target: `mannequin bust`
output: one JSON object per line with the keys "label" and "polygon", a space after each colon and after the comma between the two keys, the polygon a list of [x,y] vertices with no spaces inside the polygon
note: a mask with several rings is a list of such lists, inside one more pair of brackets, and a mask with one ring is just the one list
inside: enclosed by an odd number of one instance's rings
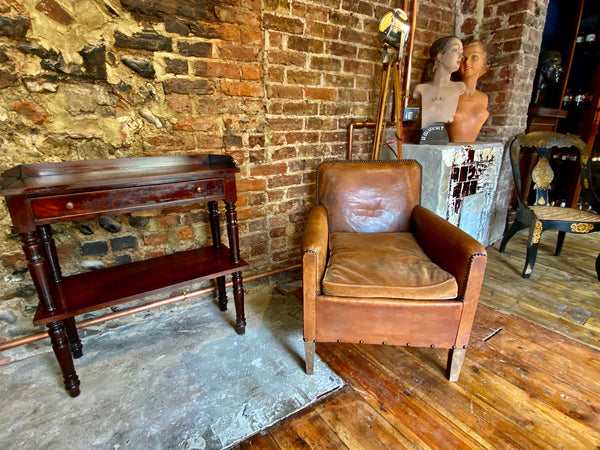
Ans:
{"label": "mannequin bust", "polygon": [[466,86],[466,90],[459,98],[455,116],[453,121],[446,126],[451,142],[474,142],[479,134],[482,126],[489,117],[489,112],[487,111],[488,99],[488,95],[476,89],[478,80],[487,70],[487,53],[484,44],[478,40],[474,40],[465,44],[463,48],[463,58],[460,64],[460,72],[461,78]]}
{"label": "mannequin bust", "polygon": [[433,72],[432,76],[426,69],[423,80],[427,82],[416,85],[412,97],[420,100],[421,108],[421,128],[425,129],[435,124],[452,122],[455,114],[459,96],[465,92],[465,84],[461,81],[451,81],[451,74],[459,69],[463,48],[461,40],[455,36],[446,36],[435,41],[430,48],[430,59],[429,64],[433,63]]}
{"label": "mannequin bust", "polygon": [[562,58],[560,52],[551,50],[545,50],[540,53],[538,67],[534,82],[534,89],[531,104],[538,106],[552,106],[546,101],[548,96],[546,91],[549,86],[558,84],[560,80],[563,71],[562,64]]}

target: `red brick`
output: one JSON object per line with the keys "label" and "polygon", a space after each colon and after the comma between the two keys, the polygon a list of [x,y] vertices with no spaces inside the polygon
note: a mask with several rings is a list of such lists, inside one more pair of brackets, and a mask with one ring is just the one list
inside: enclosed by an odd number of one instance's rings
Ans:
{"label": "red brick", "polygon": [[279,16],[269,13],[265,13],[263,17],[263,25],[266,29],[270,30],[271,29],[283,32],[295,34],[299,35],[303,33],[304,29],[304,23],[299,19],[295,19],[284,17]]}
{"label": "red brick", "polygon": [[282,98],[292,100],[299,100],[303,98],[303,89],[300,87],[280,85],[271,85],[267,87],[267,94],[268,98]]}
{"label": "red brick", "polygon": [[209,95],[214,92],[214,85],[212,82],[205,80],[194,80],[179,78],[171,78],[163,81],[164,90],[166,94],[173,94],[171,93],[184,94]]}
{"label": "red brick", "polygon": [[182,228],[178,230],[177,235],[177,239],[180,240],[189,240],[194,238],[194,230],[191,226],[187,226]]}
{"label": "red brick", "polygon": [[152,148],[153,151],[183,151],[194,148],[195,144],[192,136],[176,135],[166,135],[162,136],[147,137],[146,141]]}
{"label": "red brick", "polygon": [[283,106],[283,113],[293,115],[316,115],[318,112],[319,104],[300,103],[296,103],[286,102]]}
{"label": "red brick", "polygon": [[44,14],[53,20],[65,26],[69,25],[73,22],[73,18],[67,11],[63,9],[61,5],[54,0],[42,0],[36,5],[36,9]]}
{"label": "red brick", "polygon": [[240,69],[238,64],[219,61],[196,61],[194,65],[195,75],[205,77],[220,77],[236,79],[240,79]]}
{"label": "red brick", "polygon": [[290,36],[288,39],[288,49],[308,53],[314,53],[316,54],[323,53],[324,47],[324,41],[317,39],[312,39],[304,37],[296,36]]}
{"label": "red brick", "polygon": [[241,69],[242,69],[242,80],[262,80],[262,67],[258,65],[243,65]]}
{"label": "red brick", "polygon": [[218,126],[216,122],[216,118],[212,117],[184,117],[174,124],[173,127],[174,130],[189,131],[218,131]]}
{"label": "red brick", "polygon": [[145,233],[143,236],[143,240],[145,245],[159,245],[168,243],[168,237],[167,233],[163,232],[154,232],[150,233]]}
{"label": "red brick", "polygon": [[222,81],[220,85],[221,90],[224,94],[232,96],[249,97],[262,97],[264,93],[262,84],[246,82],[238,82]]}
{"label": "red brick", "polygon": [[269,129],[274,131],[278,130],[281,131],[302,129],[303,123],[303,119],[281,118],[272,118],[268,120],[268,125]]}
{"label": "red brick", "polygon": [[326,39],[331,40],[335,40],[339,39],[340,35],[340,29],[338,26],[321,23],[315,22],[310,22],[307,31],[309,35]]}
{"label": "red brick", "polygon": [[344,61],[344,72],[367,75],[372,75],[374,72],[374,64],[370,62],[348,61]]}
{"label": "red brick", "polygon": [[304,90],[306,98],[314,100],[332,101],[336,100],[337,94],[337,90],[332,88],[314,88],[306,87]]}
{"label": "red brick", "polygon": [[48,116],[48,112],[39,105],[33,102],[28,102],[22,101],[20,102],[16,102],[11,105],[14,110],[20,115],[26,118],[31,121],[36,125],[40,125],[44,123]]}
{"label": "red brick", "polygon": [[24,253],[21,251],[16,252],[4,253],[0,255],[3,267],[9,269],[22,268],[27,267],[27,262]]}
{"label": "red brick", "polygon": [[237,209],[238,220],[241,221],[267,216],[265,210],[263,206],[259,207],[246,207]]}
{"label": "red brick", "polygon": [[342,3],[342,9],[356,13],[372,16],[373,12],[372,4],[370,2],[354,0],[344,0]]}
{"label": "red brick", "polygon": [[334,72],[340,72],[341,68],[341,63],[339,59],[328,57],[312,57],[310,64],[311,69],[318,70]]}
{"label": "red brick", "polygon": [[297,84],[305,86],[308,85],[321,85],[321,74],[315,71],[287,70],[287,84]]}
{"label": "red brick", "polygon": [[179,113],[187,113],[187,114],[191,113],[191,100],[189,96],[176,94],[166,95],[166,101],[168,106],[175,111]]}
{"label": "red brick", "polygon": [[267,55],[268,60],[271,64],[292,65],[302,67],[306,64],[307,55],[300,53],[295,53],[284,51],[270,51]]}
{"label": "red brick", "polygon": [[320,4],[316,5],[307,4],[307,3],[294,2],[292,5],[292,14],[297,17],[302,17],[307,19],[314,20],[322,22],[326,22],[328,18],[328,11],[325,5]]}
{"label": "red brick", "polygon": [[254,62],[258,60],[258,55],[260,51],[260,48],[256,46],[252,46],[236,44],[222,43],[224,44],[218,45],[218,49],[219,55],[222,59],[229,60],[239,61]]}
{"label": "red brick", "polygon": [[251,176],[266,176],[286,174],[287,170],[287,165],[284,163],[277,163],[275,164],[266,164],[259,166],[251,167],[250,172]]}
{"label": "red brick", "polygon": [[179,224],[179,216],[174,214],[169,214],[171,215],[163,215],[159,217],[159,224],[161,228],[167,228],[175,226]]}
{"label": "red brick", "polygon": [[218,20],[222,22],[237,23],[255,27],[260,27],[260,11],[245,11],[239,8],[215,6],[215,12]]}
{"label": "red brick", "polygon": [[261,179],[249,178],[245,178],[239,180],[236,184],[238,191],[242,192],[257,191],[264,191],[267,185],[265,180]]}

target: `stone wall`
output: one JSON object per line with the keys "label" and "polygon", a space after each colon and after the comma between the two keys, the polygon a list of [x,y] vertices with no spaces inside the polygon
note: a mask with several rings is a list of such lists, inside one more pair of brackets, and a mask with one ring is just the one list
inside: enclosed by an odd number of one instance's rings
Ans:
{"label": "stone wall", "polygon": [[[309,209],[314,203],[315,167],[325,159],[345,157],[348,123],[375,118],[381,72],[381,46],[376,38],[378,20],[389,8],[402,7],[403,2],[392,0],[204,0],[108,0],[89,2],[58,0],[5,0],[0,5],[0,171],[21,163],[85,159],[134,157],[191,153],[224,153],[234,156],[240,167],[238,213],[243,258],[249,261],[251,275],[299,263],[301,234]],[[526,103],[530,93],[547,1],[498,1],[420,0],[418,9],[412,80],[418,83],[429,45],[441,35],[478,33],[492,45],[495,62],[481,87],[490,94],[490,119],[484,131],[485,138],[503,140],[525,127]],[[149,212],[60,225],[53,228],[65,274],[132,261],[189,248],[205,242],[209,235],[203,206]],[[30,320],[37,301],[17,239],[11,234],[9,217],[2,201],[0,207],[0,342],[35,332]],[[360,130],[355,138],[354,158],[367,158],[371,151],[372,130]],[[504,220],[500,206],[498,223]]]}

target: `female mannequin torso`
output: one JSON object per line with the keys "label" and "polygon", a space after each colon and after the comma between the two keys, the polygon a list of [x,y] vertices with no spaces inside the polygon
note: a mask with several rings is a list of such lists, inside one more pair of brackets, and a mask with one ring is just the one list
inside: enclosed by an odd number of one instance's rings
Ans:
{"label": "female mannequin torso", "polygon": [[436,122],[447,123],[453,120],[456,110],[459,96],[465,91],[465,84],[461,82],[455,82],[450,79],[451,74],[459,69],[460,62],[462,58],[462,44],[459,38],[452,36],[448,36],[435,41],[430,50],[430,56],[435,61],[433,79],[426,83],[419,84],[414,88],[413,97],[419,99],[421,103],[421,128],[425,129]]}
{"label": "female mannequin torso", "polygon": [[487,54],[483,43],[479,41],[472,41],[464,46],[463,52],[464,57],[460,65],[460,71],[462,79],[466,86],[465,92],[459,97],[455,116],[453,121],[446,126],[451,142],[474,142],[476,139],[483,125],[490,115],[487,110],[488,100],[488,96],[476,89],[477,81],[487,70],[487,66],[486,62]]}

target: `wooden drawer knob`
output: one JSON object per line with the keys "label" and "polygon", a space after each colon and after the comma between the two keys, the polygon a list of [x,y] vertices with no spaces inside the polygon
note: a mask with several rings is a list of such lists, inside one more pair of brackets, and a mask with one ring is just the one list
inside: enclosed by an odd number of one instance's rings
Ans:
{"label": "wooden drawer knob", "polygon": [[70,210],[72,210],[74,208],[74,204],[71,202],[67,202],[65,205],[65,209]]}

